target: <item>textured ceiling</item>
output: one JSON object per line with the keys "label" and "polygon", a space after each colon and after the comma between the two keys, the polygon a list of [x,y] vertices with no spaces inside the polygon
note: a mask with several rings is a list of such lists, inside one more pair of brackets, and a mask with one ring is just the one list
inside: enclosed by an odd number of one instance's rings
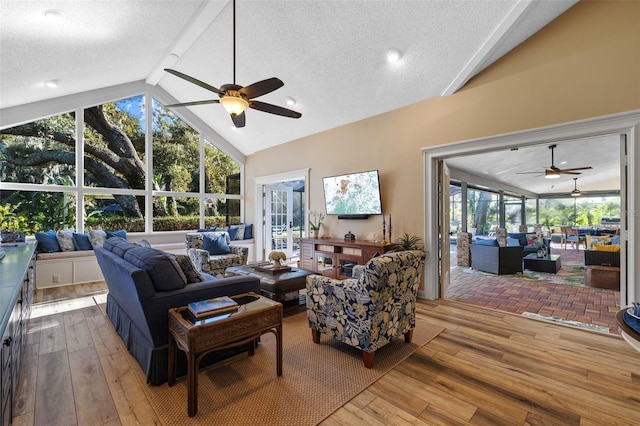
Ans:
{"label": "textured ceiling", "polygon": [[[290,96],[298,102],[292,109],[302,112],[302,118],[295,120],[252,110],[247,111],[247,127],[236,130],[220,105],[194,106],[190,110],[243,153],[247,154],[434,97],[453,93],[471,78],[573,5],[575,1],[518,1],[514,0],[454,1],[237,1],[237,49],[236,82],[242,86],[274,76],[284,81],[285,86],[258,99],[286,107],[285,97]],[[233,81],[232,8],[230,2],[185,0],[25,1],[0,0],[0,109],[140,80],[159,85],[180,102],[217,98],[214,94],[161,71],[165,67],[171,67],[217,87]],[[44,20],[43,10],[60,9],[64,18],[58,25]],[[388,48],[400,49],[401,60],[391,65],[384,60]],[[44,87],[44,81],[59,79],[58,89]]]}
{"label": "textured ceiling", "polygon": [[[572,191],[575,185],[586,195],[591,191],[614,191],[620,189],[620,135],[611,135],[558,143],[554,151],[554,160],[555,166],[562,169],[591,166],[592,169],[580,171],[580,175],[563,174],[559,179],[545,179],[544,174],[545,168],[551,166],[551,152],[549,144],[530,146],[451,158],[446,160],[447,165],[452,168],[538,194],[568,193]],[[540,172],[523,174],[522,172]],[[577,181],[572,180],[577,177]]]}

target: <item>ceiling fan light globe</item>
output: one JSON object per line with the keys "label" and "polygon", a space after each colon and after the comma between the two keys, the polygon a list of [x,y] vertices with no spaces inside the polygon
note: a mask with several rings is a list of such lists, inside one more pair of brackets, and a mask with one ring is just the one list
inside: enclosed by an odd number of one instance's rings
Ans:
{"label": "ceiling fan light globe", "polygon": [[247,101],[241,97],[239,97],[224,95],[220,100],[220,102],[230,115],[236,116],[243,113],[249,105]]}
{"label": "ceiling fan light globe", "polygon": [[556,179],[560,178],[560,174],[556,172],[545,171],[545,178],[548,179]]}
{"label": "ceiling fan light globe", "polygon": [[579,190],[574,190],[571,192],[571,196],[573,197],[577,197],[581,195],[581,191]]}

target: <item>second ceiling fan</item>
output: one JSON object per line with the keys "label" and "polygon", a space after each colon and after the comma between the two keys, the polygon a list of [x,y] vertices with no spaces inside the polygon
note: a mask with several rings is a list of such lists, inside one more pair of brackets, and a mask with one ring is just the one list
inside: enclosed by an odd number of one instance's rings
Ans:
{"label": "second ceiling fan", "polygon": [[275,77],[263,80],[244,87],[236,84],[236,45],[235,41],[236,35],[235,21],[236,13],[236,9],[235,0],[233,0],[233,84],[223,84],[219,89],[181,72],[171,69],[166,68],[165,71],[176,76],[205,89],[218,94],[219,99],[204,100],[167,105],[167,107],[181,107],[210,104],[221,103],[230,115],[235,127],[244,127],[246,122],[245,110],[249,108],[286,117],[295,118],[301,118],[301,113],[275,105],[255,100],[253,99],[261,96],[276,90],[284,85],[282,81]]}
{"label": "second ceiling fan", "polygon": [[[551,166],[545,168],[544,173],[545,178],[551,179],[558,178],[563,174],[579,175],[580,174],[579,170],[587,170],[593,168],[590,166],[562,169],[555,166],[554,161],[554,149],[556,148],[556,144],[548,146],[551,151]],[[540,174],[540,171],[535,171],[531,172],[519,172],[515,174]]]}

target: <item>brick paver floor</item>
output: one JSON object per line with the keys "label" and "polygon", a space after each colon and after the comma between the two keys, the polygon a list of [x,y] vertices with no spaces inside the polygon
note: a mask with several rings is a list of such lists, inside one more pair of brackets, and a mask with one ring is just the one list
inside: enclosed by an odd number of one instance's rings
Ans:
{"label": "brick paver floor", "polygon": [[[451,270],[451,282],[445,295],[446,299],[457,300],[475,305],[518,314],[529,312],[551,317],[608,327],[611,333],[619,333],[614,314],[620,309],[620,295],[618,291],[580,286],[555,284],[518,278],[511,275],[500,275],[469,273],[469,268],[454,266]],[[565,250],[559,247],[552,247],[552,253],[561,255],[563,261],[583,259],[583,251],[569,248]],[[456,255],[452,252],[452,259]]]}

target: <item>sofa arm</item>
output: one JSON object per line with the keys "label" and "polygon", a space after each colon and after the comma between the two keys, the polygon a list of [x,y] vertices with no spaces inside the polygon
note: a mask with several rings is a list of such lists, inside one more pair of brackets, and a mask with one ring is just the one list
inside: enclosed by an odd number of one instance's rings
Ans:
{"label": "sofa arm", "polygon": [[168,343],[168,309],[185,306],[189,303],[226,295],[231,296],[251,292],[260,294],[260,283],[258,278],[247,276],[238,276],[190,284],[181,289],[156,293],[153,297],[140,301],[156,347]]}

